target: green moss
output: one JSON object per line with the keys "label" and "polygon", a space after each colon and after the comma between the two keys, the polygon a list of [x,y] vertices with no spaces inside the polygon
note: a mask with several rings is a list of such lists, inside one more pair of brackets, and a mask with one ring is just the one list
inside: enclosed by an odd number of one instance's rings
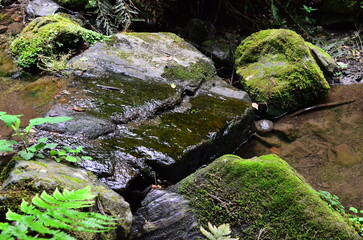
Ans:
{"label": "green moss", "polygon": [[[329,87],[322,72],[312,56],[306,43],[299,35],[292,31],[281,29],[278,30],[270,29],[253,34],[242,42],[235,53],[236,72],[241,78],[241,82],[254,101],[266,102],[273,107],[268,110],[275,110],[281,114],[286,111],[290,111],[300,106],[307,104],[328,93]],[[272,115],[277,115],[273,112]]]}
{"label": "green moss", "polygon": [[108,38],[103,35],[81,27],[76,21],[66,17],[64,14],[56,14],[48,16],[37,18],[27,25],[18,37],[12,42],[11,47],[12,54],[16,57],[18,65],[24,68],[32,68],[37,66],[46,57],[56,58],[61,54],[67,53],[72,49],[78,49],[83,42],[87,42],[91,45],[98,41],[103,41]]}
{"label": "green moss", "polygon": [[327,58],[331,58],[331,56],[326,52],[324,50],[317,46],[312,44],[313,43],[307,42],[305,42],[306,45],[312,48],[314,48],[318,50],[323,56]]}
{"label": "green moss", "polygon": [[188,81],[197,83],[203,80],[209,81],[210,80],[216,75],[216,71],[213,65],[210,63],[203,60],[199,60],[195,63],[188,66],[173,66],[165,67],[164,72],[162,75],[163,78],[179,81]]}
{"label": "green moss", "polygon": [[[179,159],[186,154],[185,149],[193,149],[196,145],[201,143],[210,144],[214,135],[217,135],[218,131],[227,125],[236,116],[242,116],[248,112],[248,107],[247,103],[236,99],[227,98],[223,101],[214,96],[200,95],[190,100],[193,108],[183,113],[177,112],[161,115],[157,123],[149,124],[145,123],[136,127],[129,125],[130,133],[119,139],[115,138],[111,140],[106,140],[107,144],[111,147],[117,146],[125,152],[139,158],[154,159],[161,153],[174,159]],[[150,149],[149,153],[141,151],[139,145],[146,149]]]}
{"label": "green moss", "polygon": [[86,181],[84,180],[78,179],[80,178],[71,177],[67,175],[61,175],[62,177],[71,181],[74,183],[79,184],[86,183]]}
{"label": "green moss", "polygon": [[329,239],[360,239],[342,216],[328,207],[326,203],[322,201],[317,193],[287,163],[275,155],[267,155],[247,160],[231,155],[226,155],[215,161],[207,167],[195,173],[179,183],[179,192],[187,198],[198,216],[201,225],[206,225],[208,221],[216,225],[224,223],[230,223],[232,228],[233,236],[237,236],[241,239],[251,239],[255,240],[260,231],[264,229],[263,238],[268,239],[314,239],[318,240]]}

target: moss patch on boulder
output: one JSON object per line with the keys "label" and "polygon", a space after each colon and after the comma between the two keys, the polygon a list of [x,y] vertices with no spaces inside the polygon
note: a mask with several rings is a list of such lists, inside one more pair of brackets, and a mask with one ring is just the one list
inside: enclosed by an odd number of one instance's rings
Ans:
{"label": "moss patch on boulder", "polygon": [[293,169],[284,161],[275,155],[267,155],[246,160],[233,155],[225,155],[208,166],[183,180],[177,185],[178,191],[187,198],[198,217],[200,224],[204,226],[209,222],[218,225],[230,222],[233,236],[237,236],[241,239],[256,239],[259,234],[265,239],[360,239],[356,232],[348,225],[346,220],[338,213],[330,209],[326,203],[322,201],[314,189]]}
{"label": "moss patch on boulder", "polygon": [[68,17],[64,14],[56,14],[37,18],[24,28],[20,35],[12,42],[11,47],[12,54],[14,55],[17,60],[18,65],[28,69],[37,67],[41,65],[50,58],[59,59],[61,55],[68,54],[73,49],[78,49],[82,44],[86,42],[91,45],[98,41],[103,41],[107,39],[107,37],[96,32],[81,27],[77,21]]}
{"label": "moss patch on boulder", "polygon": [[[77,239],[82,239],[86,240],[97,239],[125,239],[129,232],[131,227],[132,215],[129,205],[123,198],[93,176],[83,170],[50,160],[28,161],[19,160],[19,157],[14,157],[9,163],[6,169],[2,172],[1,179],[3,182],[0,191],[0,221],[4,221],[5,212],[8,208],[14,211],[19,211],[19,207],[22,199],[28,201],[37,194],[45,190],[48,194],[52,194],[56,188],[61,190],[66,189],[71,190],[75,190],[90,186],[93,194],[98,195],[98,199],[106,212],[119,219],[118,221],[119,225],[117,231],[111,231],[100,235],[93,233],[88,233],[85,235],[81,232],[71,232]],[[89,211],[97,212],[96,207],[91,207]]]}
{"label": "moss patch on boulder", "polygon": [[235,59],[236,71],[239,76],[243,85],[254,101],[261,102],[267,102],[269,106],[268,112],[275,117],[285,112],[294,110],[297,108],[315,101],[317,98],[325,96],[329,90],[329,86],[322,72],[311,53],[306,43],[301,36],[292,31],[283,29],[268,29],[253,34],[241,42],[235,53]]}
{"label": "moss patch on boulder", "polygon": [[164,72],[161,77],[165,77],[167,79],[183,81],[191,81],[197,82],[202,80],[206,80],[208,81],[214,77],[216,76],[216,71],[213,65],[209,64],[211,63],[203,60],[198,60],[197,62],[193,63],[189,66],[176,65],[168,67],[165,67]]}

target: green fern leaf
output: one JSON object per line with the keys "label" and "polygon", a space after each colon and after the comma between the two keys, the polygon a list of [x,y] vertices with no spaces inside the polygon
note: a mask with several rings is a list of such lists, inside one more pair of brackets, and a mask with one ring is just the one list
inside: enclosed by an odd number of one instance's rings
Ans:
{"label": "green fern leaf", "polygon": [[[32,205],[24,200],[19,208],[24,214],[13,213],[10,209],[6,215],[8,221],[15,221],[16,225],[11,225],[7,223],[0,223],[0,239],[12,239],[33,240],[37,239],[76,240],[66,233],[62,232],[61,229],[67,230],[87,232],[105,232],[116,228],[116,218],[111,217],[95,213],[77,211],[77,209],[92,206],[95,195],[90,192],[90,187],[73,191],[65,189],[62,194],[57,188],[51,196],[44,192],[40,196],[36,195],[32,200]],[[49,236],[52,238],[42,238],[30,236],[29,232],[42,236]]]}

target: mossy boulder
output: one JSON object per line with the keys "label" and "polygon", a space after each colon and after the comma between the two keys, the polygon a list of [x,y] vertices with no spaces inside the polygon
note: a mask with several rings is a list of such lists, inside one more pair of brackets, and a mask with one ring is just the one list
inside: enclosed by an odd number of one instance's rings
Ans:
{"label": "mossy boulder", "polygon": [[159,33],[135,32],[133,33],[118,33],[110,42],[98,43],[91,47],[83,53],[71,59],[68,63],[71,69],[80,69],[83,75],[88,77],[111,76],[117,74],[121,74],[146,80],[154,80],[160,82],[167,82],[182,86],[186,84],[191,84],[198,85],[203,80],[208,81],[216,77],[216,70],[212,61],[183,39],[172,33]]}
{"label": "mossy boulder", "polygon": [[186,198],[197,216],[200,225],[206,226],[208,222],[218,225],[225,223],[230,223],[232,230],[232,236],[242,239],[256,239],[259,235],[265,239],[279,240],[284,239],[314,239],[318,240],[333,239],[348,240],[361,239],[348,223],[349,221],[333,210],[323,201],[312,187],[293,169],[283,160],[275,155],[267,155],[250,159],[245,159],[232,155],[225,155],[215,161],[205,168],[200,170],[178,183],[173,189]]}
{"label": "mossy boulder", "polygon": [[19,36],[12,42],[11,47],[12,54],[16,59],[19,66],[28,69],[44,66],[45,63],[52,61],[52,59],[58,60],[61,55],[69,54],[69,51],[74,50],[78,50],[84,43],[91,44],[91,45],[98,41],[102,41],[107,38],[103,35],[84,28],[80,26],[80,22],[71,18],[64,14],[56,14],[44,17],[40,17],[35,19],[25,27]]}
{"label": "mossy boulder", "polygon": [[313,56],[307,44],[301,36],[292,31],[284,29],[269,29],[255,33],[243,40],[235,52],[235,59],[236,71],[241,80],[246,90],[254,101],[268,103],[268,113],[274,116],[280,115],[286,112],[294,110],[304,105],[311,103],[321,97],[323,97],[329,92],[329,85],[325,78],[323,73]]}
{"label": "mossy boulder", "polygon": [[[99,196],[99,199],[104,211],[118,218],[119,225],[116,231],[102,234],[105,239],[125,239],[131,229],[132,216],[129,204],[119,195],[113,191],[95,177],[94,175],[83,170],[50,160],[25,161],[19,160],[15,157],[8,165],[6,169],[2,172],[3,183],[0,190],[0,216],[3,217],[8,208],[17,211],[22,199],[28,201],[37,194],[45,190],[48,194],[52,194],[56,188],[61,189],[76,190],[90,186],[92,193]],[[73,232],[77,239],[101,239],[95,234],[88,234]],[[98,211],[96,207],[92,207],[91,211]]]}

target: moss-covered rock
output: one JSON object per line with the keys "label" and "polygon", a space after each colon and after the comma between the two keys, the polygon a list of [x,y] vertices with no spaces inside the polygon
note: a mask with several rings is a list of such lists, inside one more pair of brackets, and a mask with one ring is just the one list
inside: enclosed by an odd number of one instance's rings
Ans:
{"label": "moss-covered rock", "polygon": [[48,61],[50,61],[49,58],[58,59],[60,55],[68,54],[72,49],[77,50],[86,42],[91,45],[98,41],[102,41],[107,38],[103,35],[81,27],[79,22],[73,19],[69,18],[64,14],[56,14],[44,17],[40,17],[35,19],[25,27],[19,36],[12,42],[11,47],[12,54],[14,55],[17,60],[18,65],[26,69],[34,68],[43,64]]}
{"label": "moss-covered rock", "polygon": [[306,43],[301,36],[292,31],[283,29],[268,29],[253,34],[241,42],[235,53],[235,62],[237,74],[241,77],[241,81],[253,100],[259,102],[267,102],[269,105],[268,111],[271,115],[276,116],[312,102],[318,98],[326,95],[329,90],[329,86],[322,72],[311,53]]}
{"label": "moss-covered rock", "polygon": [[146,80],[154,80],[160,82],[174,83],[179,86],[192,85],[199,85],[201,81],[209,81],[216,77],[216,70],[211,60],[202,54],[190,44],[175,34],[164,32],[160,33],[138,32],[133,32],[129,33],[119,33],[109,42],[95,44],[83,53],[71,59],[68,63],[71,69],[77,69],[82,70],[83,75],[95,77],[119,74],[121,74]]}
{"label": "moss-covered rock", "polygon": [[[96,234],[92,233],[84,235],[84,233],[74,232],[73,234],[79,239],[91,240],[92,239],[125,239],[131,229],[132,214],[128,203],[119,195],[113,191],[100,181],[93,175],[83,170],[50,160],[28,161],[24,161],[20,160],[15,157],[3,172],[1,177],[4,181],[1,187],[0,194],[0,217],[3,217],[8,208],[14,211],[18,211],[22,199],[28,201],[38,193],[45,191],[50,195],[57,188],[61,190],[65,189],[72,190],[76,190],[90,186],[93,194],[97,195],[104,211],[118,218],[119,225],[117,230],[102,234],[101,238]],[[90,211],[98,211],[94,206]]]}
{"label": "moss-covered rock", "polygon": [[333,239],[361,239],[342,216],[328,207],[327,203],[323,202],[313,188],[293,169],[284,161],[275,155],[267,155],[246,160],[233,155],[225,155],[208,166],[183,180],[176,185],[178,192],[188,199],[199,220],[199,224],[206,226],[208,222],[218,225],[230,222],[233,236],[237,236],[241,239],[256,239],[259,234],[265,239],[314,239],[318,240]]}

